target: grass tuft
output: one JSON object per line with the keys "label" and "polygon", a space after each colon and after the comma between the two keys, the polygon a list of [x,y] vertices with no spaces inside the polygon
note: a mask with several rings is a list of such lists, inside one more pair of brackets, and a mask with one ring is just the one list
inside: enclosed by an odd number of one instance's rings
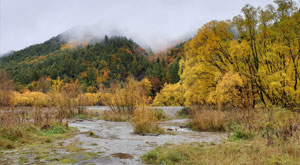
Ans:
{"label": "grass tuft", "polygon": [[138,109],[134,111],[134,117],[132,121],[132,124],[134,128],[134,133],[141,134],[145,133],[156,134],[160,134],[164,133],[164,131],[163,129],[159,127],[158,122],[157,114],[155,110],[151,109]]}

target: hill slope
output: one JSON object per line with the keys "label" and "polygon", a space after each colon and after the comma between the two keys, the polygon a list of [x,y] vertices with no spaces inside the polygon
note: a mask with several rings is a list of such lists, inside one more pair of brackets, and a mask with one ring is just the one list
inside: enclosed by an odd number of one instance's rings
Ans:
{"label": "hill slope", "polygon": [[138,79],[144,77],[147,68],[149,64],[146,52],[138,45],[131,40],[124,37],[105,37],[105,39],[101,41],[90,41],[94,44],[81,44],[67,43],[60,40],[60,36],[57,36],[41,44],[34,45],[19,51],[17,51],[10,55],[0,59],[0,64],[1,68],[7,70],[12,75],[14,82],[18,82],[22,84],[28,84],[39,79],[44,76],[50,77],[52,79],[56,79],[59,77],[67,81],[78,79],[88,86],[95,85],[100,82],[108,82],[114,80],[123,80],[130,75],[132,75]]}

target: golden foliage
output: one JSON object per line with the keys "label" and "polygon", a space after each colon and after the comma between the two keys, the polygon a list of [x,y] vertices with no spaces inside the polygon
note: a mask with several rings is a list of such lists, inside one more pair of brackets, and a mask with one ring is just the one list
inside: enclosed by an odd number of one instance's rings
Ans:
{"label": "golden foliage", "polygon": [[[276,9],[271,5],[264,9],[260,8],[255,8],[249,5],[245,6],[242,11],[244,15],[235,17],[232,21],[212,21],[202,26],[198,31],[196,36],[185,44],[185,56],[180,62],[180,84],[184,90],[184,105],[197,105],[214,104],[220,107],[224,106],[239,107],[246,109],[253,108],[258,101],[267,105],[269,104],[287,107],[294,107],[300,104],[300,93],[299,74],[300,70],[299,63],[300,56],[299,31],[300,15],[294,3],[286,7],[284,1],[277,1],[278,8]],[[164,91],[156,97],[158,101],[168,102],[162,98],[167,98],[168,94],[162,97],[163,92],[168,93]],[[283,13],[281,4],[286,8]],[[169,90],[171,87],[167,86],[164,87]],[[289,14],[283,14],[288,10]],[[234,28],[237,32],[233,33]],[[170,101],[174,98],[169,97]]]}
{"label": "golden foliage", "polygon": [[91,106],[95,105],[100,102],[100,94],[98,93],[83,93],[85,94],[81,94],[77,96],[76,101],[76,105],[81,106]]}
{"label": "golden foliage", "polygon": [[52,102],[51,100],[52,98],[48,95],[41,92],[26,92],[22,94],[17,92],[13,92],[13,105],[16,106],[41,106],[48,107],[52,106]]}
{"label": "golden foliage", "polygon": [[69,41],[69,42],[65,44],[61,44],[61,48],[59,49],[63,50],[72,49],[82,46],[80,47],[84,47],[88,45],[88,40],[85,40],[81,41]]}
{"label": "golden foliage", "polygon": [[165,87],[158,93],[153,102],[153,105],[156,106],[180,106],[184,105],[185,100],[184,99],[184,95],[185,91],[180,83],[175,83],[177,84],[169,84],[165,85]]}

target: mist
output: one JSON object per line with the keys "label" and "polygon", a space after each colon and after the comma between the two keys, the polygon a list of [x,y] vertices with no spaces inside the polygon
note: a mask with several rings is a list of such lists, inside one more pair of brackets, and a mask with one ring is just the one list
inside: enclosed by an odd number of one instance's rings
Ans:
{"label": "mist", "polygon": [[[175,44],[179,42],[185,41],[191,37],[196,34],[196,29],[189,31],[184,34],[175,36],[168,36],[163,34],[155,33],[142,33],[139,31],[134,31],[130,30],[130,27],[125,27],[121,25],[110,23],[102,24],[101,22],[96,24],[82,26],[84,25],[74,27],[60,34],[61,39],[66,42],[88,42],[95,39],[99,41],[103,40],[105,36],[111,37],[116,36],[123,36],[133,40],[133,41],[137,43],[145,49],[150,49],[155,52],[158,52],[164,50],[170,46]],[[144,36],[148,34],[150,36]]]}
{"label": "mist", "polygon": [[164,49],[171,44],[184,40],[193,36],[202,25],[212,20],[227,20],[239,14],[242,7],[248,3],[254,6],[264,6],[273,2],[270,0],[242,0],[244,1],[230,0],[226,1],[218,0],[205,1],[199,0],[133,0],[112,0],[108,1],[100,0],[88,0],[84,1],[76,0],[53,0],[49,1],[31,0],[22,1],[14,0],[0,0],[0,54],[13,50],[19,50],[31,45],[43,42],[66,31],[64,34],[66,38],[75,40],[83,37],[90,36],[102,37],[105,35],[111,36],[116,35],[124,36],[133,40],[145,48],[150,48],[154,51],[159,51]]}

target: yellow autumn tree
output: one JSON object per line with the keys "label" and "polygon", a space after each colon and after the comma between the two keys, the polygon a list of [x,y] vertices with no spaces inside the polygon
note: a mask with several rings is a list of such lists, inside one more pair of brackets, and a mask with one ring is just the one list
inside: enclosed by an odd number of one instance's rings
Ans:
{"label": "yellow autumn tree", "polygon": [[165,87],[158,93],[153,102],[153,105],[156,106],[180,106],[184,105],[185,100],[184,97],[184,91],[183,86],[179,83],[175,83],[177,84],[169,84],[165,85]]}
{"label": "yellow autumn tree", "polygon": [[[300,93],[299,78],[300,66],[299,62],[300,58],[300,17],[299,8],[295,2],[290,0],[275,0],[276,6],[268,5],[264,8],[256,8],[250,5],[246,5],[242,10],[242,14],[235,17],[230,21],[212,21],[202,26],[198,31],[196,36],[185,44],[185,51],[183,59],[180,62],[180,85],[184,90],[184,105],[195,105],[210,104],[232,106],[244,108],[254,108],[257,103],[278,105],[286,107],[294,107],[300,105]],[[155,100],[161,100],[162,92]],[[167,84],[166,89],[171,88]]]}

